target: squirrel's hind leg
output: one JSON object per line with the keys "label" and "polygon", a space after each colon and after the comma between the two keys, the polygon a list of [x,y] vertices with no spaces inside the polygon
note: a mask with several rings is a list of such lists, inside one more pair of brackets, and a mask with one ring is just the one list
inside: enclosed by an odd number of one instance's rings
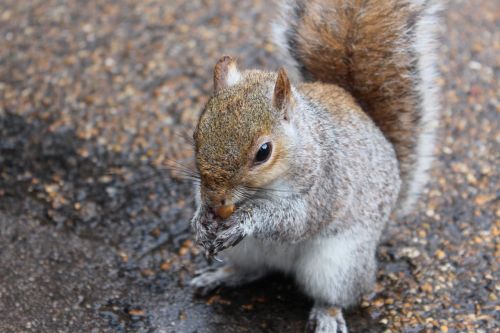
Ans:
{"label": "squirrel's hind leg", "polygon": [[205,270],[191,280],[190,285],[196,289],[195,293],[200,296],[205,296],[209,294],[217,288],[223,286],[234,287],[252,282],[262,277],[266,273],[262,270],[252,271],[245,271],[230,265],[226,265],[218,268],[209,268]]}
{"label": "squirrel's hind leg", "polygon": [[369,231],[357,230],[328,238],[318,238],[303,245],[301,253],[296,262],[295,276],[298,283],[309,296],[316,301],[311,313],[308,326],[308,332],[347,332],[340,308],[346,308],[357,304],[364,293],[371,290],[375,279],[375,242],[369,238]]}
{"label": "squirrel's hind leg", "polygon": [[322,303],[316,303],[310,313],[309,319],[306,328],[306,333],[347,333],[347,327],[340,307],[329,306]]}

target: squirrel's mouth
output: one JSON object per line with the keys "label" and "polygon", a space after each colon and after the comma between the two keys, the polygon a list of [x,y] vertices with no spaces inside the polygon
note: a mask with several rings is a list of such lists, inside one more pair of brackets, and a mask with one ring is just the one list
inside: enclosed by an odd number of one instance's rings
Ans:
{"label": "squirrel's mouth", "polygon": [[229,204],[227,205],[219,206],[213,209],[214,214],[218,217],[225,219],[229,218],[234,212],[236,210],[236,206],[233,204]]}

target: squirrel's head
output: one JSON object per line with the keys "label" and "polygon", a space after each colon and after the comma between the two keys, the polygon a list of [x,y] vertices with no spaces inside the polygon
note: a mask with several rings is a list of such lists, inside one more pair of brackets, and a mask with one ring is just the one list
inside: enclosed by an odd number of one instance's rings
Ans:
{"label": "squirrel's head", "polygon": [[286,171],[286,163],[287,153],[285,135],[289,121],[289,116],[295,101],[290,83],[283,68],[277,74],[258,71],[239,71],[233,58],[225,56],[217,62],[214,72],[214,91],[199,119],[194,135],[196,165],[201,179],[200,190],[202,203],[211,208],[220,217],[225,218],[231,215],[236,205],[270,184]]}

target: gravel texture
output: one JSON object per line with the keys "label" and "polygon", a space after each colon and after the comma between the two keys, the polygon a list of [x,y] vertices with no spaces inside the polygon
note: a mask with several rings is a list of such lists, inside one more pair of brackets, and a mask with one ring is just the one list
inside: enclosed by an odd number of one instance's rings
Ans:
{"label": "gravel texture", "polygon": [[[273,276],[240,289],[222,289],[208,298],[195,298],[187,284],[196,270],[207,265],[192,241],[188,223],[193,211],[192,186],[176,171],[170,171],[173,162],[190,166],[192,152],[189,136],[211,88],[211,68],[221,54],[237,55],[241,67],[278,68],[279,62],[268,34],[273,8],[268,1],[219,1],[211,0],[153,1],[1,0],[0,5],[0,332],[302,332],[311,302],[285,277]],[[380,267],[376,291],[346,317],[353,332],[498,332],[500,317],[500,250],[499,161],[500,144],[499,112],[500,18],[497,0],[461,1],[451,1],[441,33],[440,62],[443,109],[440,140],[431,181],[414,215],[391,223],[379,251]]]}

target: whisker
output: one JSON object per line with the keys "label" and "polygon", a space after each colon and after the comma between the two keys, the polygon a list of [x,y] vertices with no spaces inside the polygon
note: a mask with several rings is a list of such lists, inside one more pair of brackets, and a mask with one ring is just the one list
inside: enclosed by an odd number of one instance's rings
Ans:
{"label": "whisker", "polygon": [[257,191],[267,192],[286,193],[294,193],[294,191],[285,189],[277,189],[271,188],[257,187],[249,186],[245,185],[244,187],[247,189]]}
{"label": "whisker", "polygon": [[245,200],[249,200],[258,198],[263,199],[277,199],[281,197],[279,194],[267,191],[264,190],[266,189],[255,189],[257,188],[250,189],[243,187],[243,189],[241,189],[235,190],[237,194],[238,195]]}
{"label": "whisker", "polygon": [[237,189],[234,190],[235,195],[240,199],[248,200],[252,198],[252,193],[249,193],[237,188]]}
{"label": "whisker", "polygon": [[161,170],[161,172],[165,172],[167,170],[170,172],[174,171],[174,172],[179,174],[173,176],[181,176],[185,178],[193,180],[200,181],[200,177],[198,171],[194,170],[189,167],[182,164],[177,161],[171,160],[167,160],[167,165],[162,166],[159,170]]}
{"label": "whisker", "polygon": [[198,179],[200,178],[199,175],[195,172],[191,170],[188,170],[180,168],[173,166],[169,167],[167,167],[159,169],[158,168],[158,172],[166,174],[168,174],[173,171],[182,175]]}
{"label": "whisker", "polygon": [[168,167],[169,167],[173,166],[184,169],[184,170],[188,170],[192,172],[198,172],[194,170],[190,168],[190,167],[183,164],[178,161],[169,159],[169,160],[165,161],[170,164],[165,165]]}
{"label": "whisker", "polygon": [[187,130],[180,131],[178,130],[174,130],[173,132],[175,136],[179,137],[180,138],[186,142],[193,148],[194,148],[195,144],[195,142],[192,135],[190,135],[187,131]]}

